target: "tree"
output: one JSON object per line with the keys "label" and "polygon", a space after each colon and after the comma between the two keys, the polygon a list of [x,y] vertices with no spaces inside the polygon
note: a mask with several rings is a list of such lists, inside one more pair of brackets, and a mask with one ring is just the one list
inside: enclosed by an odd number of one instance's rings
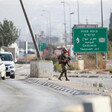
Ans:
{"label": "tree", "polygon": [[0,35],[0,47],[3,46],[3,38],[1,34]]}
{"label": "tree", "polygon": [[0,21],[0,46],[7,46],[12,44],[13,43],[19,38],[20,34],[19,30],[17,29],[16,28],[13,23],[12,21],[9,21],[5,19],[2,24]]}
{"label": "tree", "polygon": [[109,41],[112,41],[112,28],[110,28],[108,32],[108,37]]}

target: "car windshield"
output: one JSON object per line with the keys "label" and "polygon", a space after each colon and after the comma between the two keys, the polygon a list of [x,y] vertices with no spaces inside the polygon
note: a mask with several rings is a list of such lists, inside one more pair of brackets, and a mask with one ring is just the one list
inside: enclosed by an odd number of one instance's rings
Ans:
{"label": "car windshield", "polygon": [[2,61],[13,61],[12,55],[10,54],[0,54],[0,59],[1,57]]}

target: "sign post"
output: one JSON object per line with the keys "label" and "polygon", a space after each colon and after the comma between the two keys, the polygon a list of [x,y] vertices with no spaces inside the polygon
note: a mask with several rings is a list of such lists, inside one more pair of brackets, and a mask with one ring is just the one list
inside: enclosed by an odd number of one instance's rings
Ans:
{"label": "sign post", "polygon": [[107,36],[107,28],[73,28],[73,38],[74,48],[74,52],[75,54],[80,53],[96,53],[96,62],[95,60],[96,64],[96,67],[98,67],[97,57],[97,53],[99,52],[103,52],[107,54],[108,49],[107,46],[108,41]]}

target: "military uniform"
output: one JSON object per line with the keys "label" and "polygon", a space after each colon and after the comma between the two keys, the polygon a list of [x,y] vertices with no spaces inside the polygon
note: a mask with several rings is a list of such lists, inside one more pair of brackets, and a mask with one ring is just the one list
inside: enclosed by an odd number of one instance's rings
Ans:
{"label": "military uniform", "polygon": [[63,75],[64,73],[65,75],[66,81],[70,81],[69,80],[67,77],[67,65],[66,67],[67,63],[67,58],[65,54],[65,53],[62,54],[58,57],[59,61],[60,65],[61,63],[62,71],[58,79],[61,80],[61,78]]}

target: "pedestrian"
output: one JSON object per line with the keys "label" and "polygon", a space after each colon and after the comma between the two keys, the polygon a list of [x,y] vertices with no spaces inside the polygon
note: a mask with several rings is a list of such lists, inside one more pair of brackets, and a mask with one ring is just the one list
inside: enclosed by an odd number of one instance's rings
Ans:
{"label": "pedestrian", "polygon": [[69,80],[67,76],[67,66],[65,65],[68,65],[68,59],[67,61],[68,56],[67,58],[66,54],[68,51],[66,48],[62,48],[62,54],[58,57],[59,63],[60,65],[61,63],[62,71],[58,79],[61,81],[63,80],[61,79],[63,75],[64,73],[65,75],[66,81],[70,81]]}

